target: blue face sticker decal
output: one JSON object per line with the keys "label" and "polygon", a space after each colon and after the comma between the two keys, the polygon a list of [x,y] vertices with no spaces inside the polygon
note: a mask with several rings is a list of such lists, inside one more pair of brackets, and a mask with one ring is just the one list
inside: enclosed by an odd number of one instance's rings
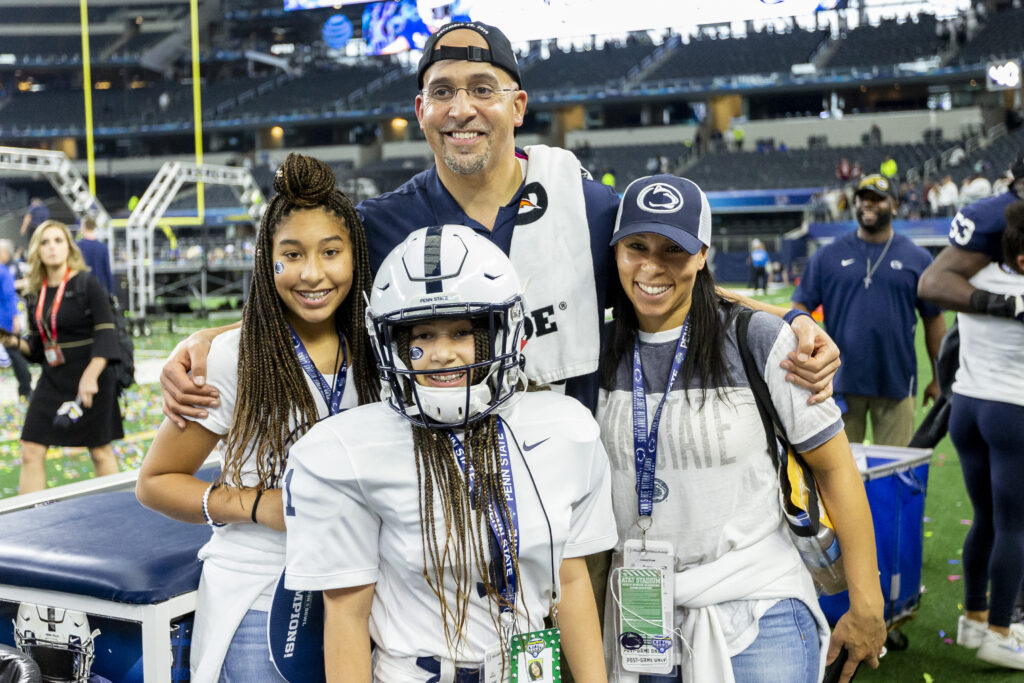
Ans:
{"label": "blue face sticker decal", "polygon": [[274,272],[279,275],[284,272],[284,266],[283,262],[279,261],[275,261],[274,266]]}
{"label": "blue face sticker decal", "polygon": [[411,360],[419,360],[423,355],[423,350],[419,347],[411,347],[409,350],[409,356]]}

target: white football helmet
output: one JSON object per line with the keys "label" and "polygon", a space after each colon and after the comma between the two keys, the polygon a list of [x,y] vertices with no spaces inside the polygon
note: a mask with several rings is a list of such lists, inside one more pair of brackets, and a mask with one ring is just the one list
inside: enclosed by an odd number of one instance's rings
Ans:
{"label": "white football helmet", "polygon": [[15,644],[17,648],[32,658],[40,668],[45,683],[88,683],[94,658],[94,638],[100,634],[99,630],[91,631],[87,616],[83,612],[28,603],[20,603],[15,621]]}
{"label": "white football helmet", "polygon": [[[489,240],[468,227],[449,225],[415,230],[386,257],[378,271],[366,313],[368,331],[380,371],[382,387],[381,399],[415,425],[434,428],[463,427],[481,419],[516,394],[518,384],[524,381],[522,347],[525,343],[524,319],[525,315],[521,284],[507,256]],[[437,318],[471,318],[477,333],[485,334],[489,353],[472,364],[450,368],[452,372],[467,371],[468,386],[448,388],[421,386],[414,377],[438,370],[413,371],[408,358],[408,347],[402,348],[401,337],[414,323]]]}

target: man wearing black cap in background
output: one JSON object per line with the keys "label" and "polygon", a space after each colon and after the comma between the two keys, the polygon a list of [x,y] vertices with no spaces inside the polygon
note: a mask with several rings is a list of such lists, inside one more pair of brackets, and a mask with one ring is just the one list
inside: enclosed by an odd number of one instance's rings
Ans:
{"label": "man wearing black cap in background", "polygon": [[863,442],[869,413],[875,444],[905,447],[913,435],[917,371],[915,346],[916,312],[920,313],[925,326],[925,339],[928,353],[933,362],[933,378],[924,391],[924,403],[937,398],[938,386],[934,376],[934,364],[946,326],[939,308],[917,297],[918,279],[932,261],[927,251],[893,230],[892,219],[897,205],[891,180],[877,174],[865,177],[859,184],[854,198],[858,230],[840,237],[814,254],[792,298],[795,306],[810,311],[822,304],[827,332],[837,341],[842,355],[842,366],[834,382],[839,404],[845,399],[844,421],[850,442]]}

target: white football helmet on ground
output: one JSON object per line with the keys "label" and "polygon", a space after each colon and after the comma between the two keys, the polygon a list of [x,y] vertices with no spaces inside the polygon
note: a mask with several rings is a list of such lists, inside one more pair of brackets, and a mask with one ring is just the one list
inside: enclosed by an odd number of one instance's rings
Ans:
{"label": "white football helmet on ground", "polygon": [[[468,227],[448,225],[415,230],[385,258],[377,273],[367,311],[367,326],[381,374],[382,400],[415,425],[429,427],[463,427],[481,419],[515,395],[519,382],[524,382],[522,348],[525,343],[525,312],[521,284],[507,256],[492,242]],[[452,372],[466,371],[470,379],[466,386],[449,388],[428,387],[417,384],[414,376],[437,371],[411,369],[406,339],[413,323],[440,318],[470,318],[485,347],[489,347],[485,357],[478,357],[473,364],[450,368]]]}
{"label": "white football helmet on ground", "polygon": [[15,644],[17,648],[32,658],[38,665],[42,673],[42,680],[47,683],[88,683],[94,658],[94,638],[100,634],[99,630],[91,631],[87,616],[83,612],[28,603],[20,603],[15,621]]}

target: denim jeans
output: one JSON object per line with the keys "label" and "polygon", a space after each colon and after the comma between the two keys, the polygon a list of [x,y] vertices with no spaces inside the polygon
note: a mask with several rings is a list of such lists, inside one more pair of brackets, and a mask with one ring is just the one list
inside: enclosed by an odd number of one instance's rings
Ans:
{"label": "denim jeans", "polygon": [[[758,621],[759,633],[754,642],[744,650],[731,658],[735,683],[817,683],[819,664],[819,641],[816,623],[810,611],[801,601],[794,599],[783,599],[771,607]],[[677,668],[671,675],[641,675],[638,683],[675,683],[681,680]]]}
{"label": "denim jeans", "polygon": [[267,640],[267,626],[268,612],[249,610],[236,631],[225,657],[220,676],[219,683],[256,683],[271,682],[275,683],[284,681],[270,660],[270,652]]}

